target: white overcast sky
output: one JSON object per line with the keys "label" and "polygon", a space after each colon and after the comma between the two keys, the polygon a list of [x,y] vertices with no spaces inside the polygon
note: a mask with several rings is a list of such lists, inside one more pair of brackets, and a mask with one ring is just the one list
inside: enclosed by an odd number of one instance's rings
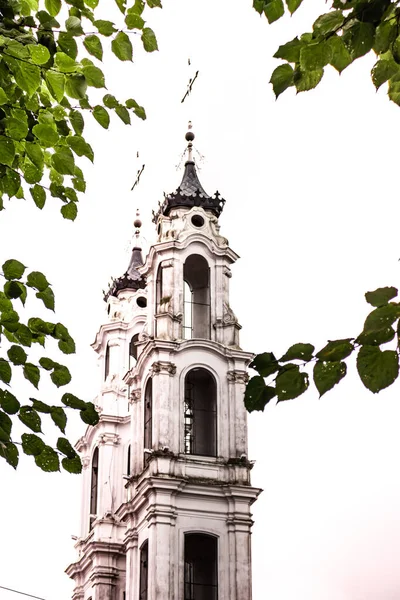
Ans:
{"label": "white overcast sky", "polygon": [[[147,108],[148,120],[125,127],[114,119],[108,133],[87,117],[87,137],[96,151],[95,165],[87,164],[88,189],[75,224],[61,220],[58,203],[51,198],[41,214],[31,201],[13,201],[1,215],[1,262],[11,256],[46,274],[56,290],[57,318],[68,325],[78,344],[77,356],[67,361],[74,375],[70,390],[90,401],[98,393],[99,381],[96,358],[89,345],[105,315],[102,291],[111,275],[119,276],[127,267],[134,212],[140,206],[148,245],[155,239],[150,213],[165,192],[174,191],[183,173],[175,168],[185,147],[184,136],[189,118],[193,122],[196,149],[205,157],[199,176],[209,194],[218,189],[227,200],[220,227],[242,259],[233,268],[231,303],[243,326],[241,347],[252,352],[273,351],[279,356],[294,342],[311,342],[320,348],[326,340],[357,335],[368,311],[363,292],[398,282],[400,249],[399,238],[398,133],[400,125],[400,109],[387,100],[384,89],[376,95],[368,73],[374,61],[367,57],[339,76],[330,67],[317,90],[296,96],[292,89],[275,101],[268,78],[279,62],[271,57],[279,45],[310,28],[314,18],[329,7],[323,0],[306,0],[297,13],[270,26],[253,11],[250,0],[164,0],[164,10],[147,11],[148,24],[157,32],[160,52],[148,55],[136,44],[134,65],[107,58],[104,65],[108,90],[121,98],[133,97]],[[375,397],[366,391],[356,376],[351,375],[320,401],[313,390],[295,401],[274,405],[249,418],[250,458],[256,460],[252,483],[265,489],[254,507],[253,552],[254,600],[397,600],[400,596],[399,384]],[[73,586],[63,571],[74,557],[72,536],[78,533],[80,478],[69,474],[42,475],[27,456],[15,473],[5,464],[0,464],[1,494],[0,584],[51,600],[69,600]],[[200,70],[189,100],[180,104],[189,79]],[[129,191],[143,162],[146,166],[137,189]],[[84,430],[78,421],[68,431],[76,440]],[[50,401],[54,392],[46,388],[35,396]],[[0,589],[0,600],[23,598]],[[33,394],[30,388],[20,384],[21,394]],[[102,0],[107,16],[111,0]],[[49,422],[44,431],[50,435],[54,429]]]}

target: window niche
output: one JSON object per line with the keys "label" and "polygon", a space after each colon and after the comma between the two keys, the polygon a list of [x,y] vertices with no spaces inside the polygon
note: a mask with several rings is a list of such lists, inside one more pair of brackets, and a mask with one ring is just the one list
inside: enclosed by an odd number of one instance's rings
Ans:
{"label": "window niche", "polygon": [[138,352],[137,343],[139,339],[139,334],[135,334],[131,339],[129,346],[129,369],[133,368],[136,365],[137,361]]}
{"label": "window niche", "polygon": [[105,353],[104,372],[104,380],[106,381],[109,375],[110,371],[110,347],[108,343],[107,344]]}
{"label": "window niche", "polygon": [[185,377],[184,390],[184,450],[185,454],[208,456],[217,456],[217,389],[215,380],[212,374],[204,368],[196,368],[189,371]]}
{"label": "window niche", "polygon": [[98,500],[98,480],[99,458],[99,450],[100,449],[96,448],[93,453],[91,471],[90,506],[90,529],[92,529],[94,521],[95,521],[97,516]]}
{"label": "window niche", "polygon": [[184,266],[184,306],[183,335],[184,339],[201,338],[206,339],[210,339],[210,270],[207,261],[200,255],[192,254],[186,260]]}
{"label": "window niche", "polygon": [[148,600],[148,541],[145,541],[142,545],[140,551],[140,570],[139,593],[139,600]]}
{"label": "window niche", "polygon": [[[151,450],[153,442],[152,439],[152,379],[150,378],[146,385],[144,399],[144,436],[143,440],[144,442],[144,450]],[[145,465],[149,462],[151,454],[148,452],[144,452],[144,463]]]}
{"label": "window niche", "polygon": [[185,534],[184,547],[184,600],[218,600],[218,541],[216,537],[209,535],[208,534]]}

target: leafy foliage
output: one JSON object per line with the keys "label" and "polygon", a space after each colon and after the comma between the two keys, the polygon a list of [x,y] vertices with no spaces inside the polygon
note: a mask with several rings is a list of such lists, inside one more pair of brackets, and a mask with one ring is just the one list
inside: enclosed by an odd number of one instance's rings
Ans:
{"label": "leafy foliage", "polygon": [[[378,60],[372,69],[371,77],[376,89],[388,81],[388,97],[400,106],[400,0],[333,0],[331,9],[326,13],[319,16],[314,23],[312,32],[307,32],[280,46],[273,57],[286,61],[274,70],[270,80],[276,97],[291,87],[295,87],[297,92],[307,91],[316,87],[322,78],[326,67],[330,65],[340,73],[357,59],[374,50]],[[265,15],[270,24],[284,16],[286,10],[292,14],[299,8],[304,0],[286,0],[286,7],[282,0],[253,0],[253,6],[258,13]]]}
{"label": "leafy foliage", "polygon": [[[365,294],[366,301],[376,308],[366,317],[363,330],[358,337],[330,341],[316,353],[313,344],[295,343],[278,361],[272,352],[266,352],[256,356],[250,365],[258,374],[247,383],[245,395],[245,404],[248,411],[263,410],[268,401],[277,396],[277,401],[293,399],[304,393],[308,389],[309,379],[305,367],[314,363],[313,379],[320,397],[341,381],[347,374],[347,366],[344,361],[357,351],[357,370],[361,380],[367,389],[376,393],[389,386],[396,380],[399,374],[400,338],[400,303],[391,301],[397,296],[398,290],[393,287],[384,287]],[[392,342],[394,348],[382,350],[381,345]],[[267,377],[273,377],[272,381],[264,382]]]}

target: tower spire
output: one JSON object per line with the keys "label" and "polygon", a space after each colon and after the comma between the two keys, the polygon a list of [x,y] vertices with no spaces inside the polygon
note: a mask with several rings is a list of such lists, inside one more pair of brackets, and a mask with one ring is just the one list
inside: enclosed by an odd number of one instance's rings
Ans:
{"label": "tower spire", "polygon": [[187,148],[187,160],[186,164],[189,162],[194,162],[192,152],[193,148],[193,144],[192,143],[195,137],[194,133],[191,131],[192,127],[192,123],[190,120],[188,123],[188,131],[185,136],[185,140],[186,139],[188,143]]}

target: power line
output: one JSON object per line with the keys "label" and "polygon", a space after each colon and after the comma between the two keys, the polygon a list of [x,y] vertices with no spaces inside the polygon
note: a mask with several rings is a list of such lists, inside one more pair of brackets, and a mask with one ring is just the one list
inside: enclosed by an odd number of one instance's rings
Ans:
{"label": "power line", "polygon": [[9,591],[26,596],[37,599],[38,600],[45,600],[44,598],[35,596],[30,594],[15,590],[7,587],[1,586],[0,585],[0,589],[3,589]]}

